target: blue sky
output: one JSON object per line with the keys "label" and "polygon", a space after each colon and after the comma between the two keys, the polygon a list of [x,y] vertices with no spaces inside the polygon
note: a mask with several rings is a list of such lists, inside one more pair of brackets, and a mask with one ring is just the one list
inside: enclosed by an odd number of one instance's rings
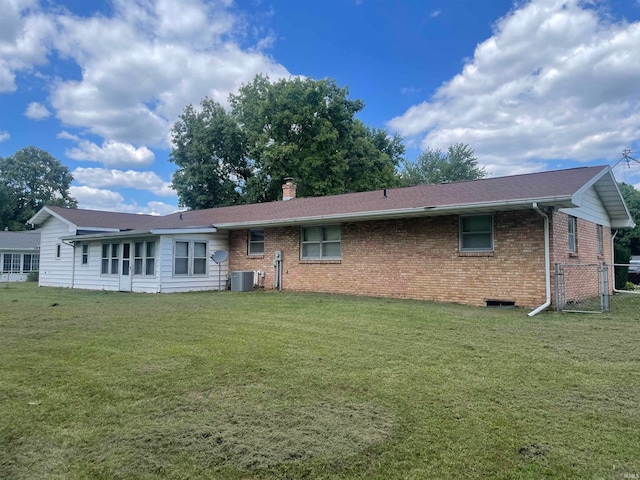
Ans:
{"label": "blue sky", "polygon": [[[48,151],[69,168],[75,179],[71,190],[82,208],[165,214],[177,209],[177,197],[170,186],[174,165],[168,162],[171,126],[188,103],[197,104],[207,95],[225,104],[229,94],[261,72],[275,79],[295,75],[335,79],[339,86],[348,86],[352,97],[364,100],[366,106],[359,116],[366,124],[404,135],[409,160],[427,147],[444,149],[457,141],[472,145],[480,163],[494,176],[618,161],[624,148],[634,148],[632,155],[640,158],[640,0],[397,0],[327,0],[323,1],[263,0],[0,0],[0,156],[5,157],[30,144]],[[621,163],[616,170],[617,179],[640,186],[640,165],[623,168]]]}

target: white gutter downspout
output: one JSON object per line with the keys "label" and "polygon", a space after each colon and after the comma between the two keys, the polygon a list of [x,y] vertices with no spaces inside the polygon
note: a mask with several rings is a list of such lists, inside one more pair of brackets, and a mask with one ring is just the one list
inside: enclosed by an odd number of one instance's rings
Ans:
{"label": "white gutter downspout", "polygon": [[545,303],[541,305],[529,313],[528,314],[529,317],[533,317],[541,311],[547,308],[551,305],[551,289],[550,274],[551,276],[550,267],[550,253],[549,230],[549,217],[538,206],[536,201],[532,206],[533,210],[543,217],[544,221],[544,236],[545,258],[545,273],[546,299]]}

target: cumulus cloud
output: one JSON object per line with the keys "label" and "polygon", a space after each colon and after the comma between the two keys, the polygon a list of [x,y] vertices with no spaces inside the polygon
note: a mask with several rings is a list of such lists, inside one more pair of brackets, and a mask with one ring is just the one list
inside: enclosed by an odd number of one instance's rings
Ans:
{"label": "cumulus cloud", "polygon": [[156,195],[166,197],[176,196],[176,192],[171,187],[171,183],[163,180],[155,173],[150,171],[142,172],[130,170],[125,171],[112,169],[94,168],[76,168],[72,173],[75,180],[80,183],[89,187],[106,188],[129,188],[148,191]]}
{"label": "cumulus cloud", "polygon": [[77,63],[82,72],[82,79],[62,79],[55,84],[51,93],[51,103],[60,119],[68,125],[88,129],[91,133],[120,142],[167,147],[168,130],[188,103],[197,104],[206,95],[225,104],[229,92],[234,91],[244,82],[248,82],[259,72],[278,78],[289,75],[286,69],[260,51],[271,39],[256,38],[252,45],[242,46],[246,36],[242,22],[232,9],[232,1],[174,0],[133,1],[118,0],[113,3],[113,14],[109,16],[77,17],[67,14],[55,16],[58,33],[52,41],[53,48],[60,54]]}
{"label": "cumulus cloud", "polygon": [[99,162],[108,167],[131,166],[145,167],[152,164],[155,157],[153,152],[144,146],[137,148],[130,144],[122,143],[111,140],[104,141],[101,147],[92,142],[85,140],[80,140],[77,147],[72,148],[65,151],[66,156],[75,160],[82,161],[92,161]]}
{"label": "cumulus cloud", "polygon": [[582,0],[532,0],[511,11],[496,23],[492,37],[479,44],[459,74],[441,86],[429,100],[411,107],[402,115],[391,120],[388,125],[422,147],[444,148],[458,141],[471,144],[480,160],[495,175],[541,169],[543,160],[573,159],[580,161],[618,158],[621,149],[640,138],[640,62],[640,23],[615,23]]}
{"label": "cumulus cloud", "polygon": [[10,139],[10,133],[6,131],[0,131],[0,142],[2,142]]}
{"label": "cumulus cloud", "polygon": [[31,102],[28,106],[25,112],[25,116],[33,120],[42,120],[47,118],[52,114],[43,104],[36,102]]}
{"label": "cumulus cloud", "polygon": [[0,0],[0,50],[0,92],[12,92],[16,90],[15,76],[17,72],[28,70],[35,65],[42,65],[47,62],[48,42],[55,31],[55,25],[53,19],[40,11],[37,0]]}
{"label": "cumulus cloud", "polygon": [[172,213],[178,210],[177,206],[155,201],[151,201],[144,205],[139,205],[137,202],[127,203],[122,195],[114,191],[84,186],[72,186],[70,189],[70,194],[77,199],[79,204],[85,209],[122,212],[127,213],[163,215]]}

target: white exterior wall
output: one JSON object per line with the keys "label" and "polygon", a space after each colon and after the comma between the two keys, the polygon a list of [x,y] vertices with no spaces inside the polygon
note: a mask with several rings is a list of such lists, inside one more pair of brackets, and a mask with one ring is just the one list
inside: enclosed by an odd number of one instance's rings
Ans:
{"label": "white exterior wall", "polygon": [[[132,268],[134,264],[133,254],[135,242],[152,240],[156,242],[155,261],[155,275],[133,275],[133,268],[131,272],[131,291],[147,293],[162,293],[225,289],[228,270],[228,262],[224,262],[221,266],[219,275],[218,265],[209,258],[215,250],[228,250],[228,233],[224,233],[176,235],[167,235],[148,237],[122,239],[96,240],[86,242],[89,246],[88,264],[82,265],[82,241],[76,241],[73,258],[70,252],[66,263],[73,265],[69,270],[69,282],[67,286],[82,289],[119,291],[121,287],[121,269],[118,274],[101,275],[102,249],[103,243],[118,243],[120,256],[119,263],[121,267],[122,243],[130,243],[132,253],[131,264]],[[203,275],[173,275],[173,269],[174,241],[190,241],[207,242],[207,273]]]}
{"label": "white exterior wall", "polygon": [[608,214],[600,198],[594,188],[592,187],[582,195],[582,205],[578,208],[562,208],[560,211],[567,214],[593,223],[602,225],[608,227],[612,225]]}
{"label": "white exterior wall", "polygon": [[[160,241],[157,266],[160,277],[161,292],[166,293],[225,289],[228,272],[228,261],[223,262],[220,266],[220,277],[218,273],[218,265],[209,258],[215,250],[229,250],[229,244],[228,233],[224,233],[180,235],[168,235],[162,236]],[[175,241],[208,241],[207,260],[207,274],[190,276],[173,274],[173,253]]]}
{"label": "white exterior wall", "polygon": [[[61,237],[75,234],[75,226],[66,223],[52,216],[43,224],[41,229],[40,250],[40,259],[39,286],[72,287],[73,265],[72,259],[73,253],[73,247],[67,244],[62,243]],[[56,245],[60,245],[61,254],[60,258],[56,258]]]}

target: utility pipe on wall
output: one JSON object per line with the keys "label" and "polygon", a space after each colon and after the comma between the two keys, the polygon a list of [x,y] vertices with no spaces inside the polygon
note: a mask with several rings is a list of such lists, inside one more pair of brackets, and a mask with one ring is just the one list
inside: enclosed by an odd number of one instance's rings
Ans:
{"label": "utility pipe on wall", "polygon": [[551,273],[550,268],[550,252],[549,229],[549,217],[538,206],[537,202],[532,205],[533,210],[543,217],[544,221],[544,237],[545,259],[545,274],[546,302],[535,309],[528,314],[529,317],[533,317],[541,311],[549,307],[551,303],[551,286],[550,277]]}

